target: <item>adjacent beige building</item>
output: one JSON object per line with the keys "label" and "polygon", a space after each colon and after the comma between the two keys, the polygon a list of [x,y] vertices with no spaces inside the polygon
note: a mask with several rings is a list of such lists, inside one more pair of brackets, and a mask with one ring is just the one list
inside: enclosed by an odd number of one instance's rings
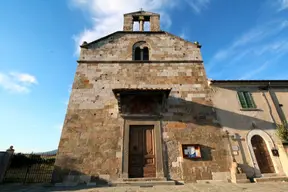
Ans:
{"label": "adjacent beige building", "polygon": [[280,176],[288,175],[288,163],[287,154],[281,140],[276,134],[276,125],[288,119],[288,81],[276,80],[272,81],[264,80],[239,81],[235,80],[227,81],[216,81],[211,82],[212,99],[217,115],[218,121],[226,132],[227,130],[232,137],[231,150],[235,157],[236,161],[247,175],[249,177],[259,177],[275,175]]}

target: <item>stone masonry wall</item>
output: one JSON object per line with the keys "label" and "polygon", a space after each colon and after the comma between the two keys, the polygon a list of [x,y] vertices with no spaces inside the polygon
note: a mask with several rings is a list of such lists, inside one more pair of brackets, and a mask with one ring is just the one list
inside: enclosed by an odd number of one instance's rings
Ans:
{"label": "stone masonry wall", "polygon": [[[150,63],[112,62],[108,63],[94,62],[85,63],[85,61],[78,65],[75,77],[59,146],[54,177],[54,182],[63,180],[68,175],[92,176],[105,181],[115,180],[121,176],[122,145],[124,121],[118,112],[118,103],[111,89],[118,88],[172,88],[166,107],[166,111],[162,120],[164,161],[166,165],[165,174],[168,178],[177,180],[194,181],[200,179],[212,179],[212,172],[223,172],[228,171],[229,163],[229,156],[226,143],[221,130],[214,122],[214,114],[207,84],[205,71],[202,63],[195,61],[180,63],[182,62]],[[166,34],[160,35],[150,35],[150,36],[135,34],[136,38],[132,35],[123,36],[114,40],[112,44],[101,42],[97,45],[91,45],[91,49],[82,49],[80,60],[131,60],[132,45],[140,40],[144,40],[151,44],[151,59],[175,60],[194,59],[200,61],[201,57],[200,50],[195,45]],[[181,144],[202,144],[203,160],[198,161],[182,160]],[[120,45],[120,39],[124,43]],[[155,40],[159,44],[153,43]],[[99,47],[96,51],[95,47]]]}
{"label": "stone masonry wall", "polygon": [[[63,168],[72,169],[82,174],[98,176],[102,178],[115,179],[120,176],[121,148],[123,128],[123,119],[119,117],[117,101],[114,96],[112,90],[114,88],[173,88],[167,104],[167,111],[164,115],[163,122],[163,128],[164,148],[168,158],[163,160],[169,165],[169,176],[171,179],[191,181],[198,179],[212,179],[211,172],[227,171],[227,155],[220,128],[214,125],[213,120],[213,113],[210,101],[206,99],[208,98],[204,70],[202,64],[190,63],[168,64],[170,63],[150,64],[127,64],[80,64],[77,70],[60,143],[58,156],[56,164]],[[180,144],[202,144],[206,154],[206,161],[190,161],[181,159],[181,151]]]}
{"label": "stone masonry wall", "polygon": [[92,60],[112,60],[116,61],[121,60],[132,60],[132,48],[135,43],[139,41],[146,41],[149,46],[149,60],[165,60],[189,60],[202,61],[202,57],[199,48],[195,45],[176,36],[171,35],[164,32],[162,33],[128,33],[120,32],[112,36],[97,43],[89,45],[89,49],[81,49],[80,57],[79,60],[91,61]]}

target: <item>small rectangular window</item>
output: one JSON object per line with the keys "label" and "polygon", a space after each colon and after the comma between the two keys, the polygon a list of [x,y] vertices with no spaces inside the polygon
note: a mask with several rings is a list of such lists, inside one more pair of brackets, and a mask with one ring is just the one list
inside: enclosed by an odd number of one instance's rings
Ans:
{"label": "small rectangular window", "polygon": [[247,91],[239,91],[238,93],[238,97],[241,104],[242,108],[247,109],[252,108],[256,108],[256,106],[251,93]]}

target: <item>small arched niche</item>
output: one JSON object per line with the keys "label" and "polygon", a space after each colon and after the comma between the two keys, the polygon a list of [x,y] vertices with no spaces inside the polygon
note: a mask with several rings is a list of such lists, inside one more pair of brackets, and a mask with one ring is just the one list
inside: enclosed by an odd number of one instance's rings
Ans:
{"label": "small arched niche", "polygon": [[149,59],[149,48],[148,44],[144,41],[140,41],[138,42],[133,45],[132,52],[132,60],[137,61],[148,61]]}

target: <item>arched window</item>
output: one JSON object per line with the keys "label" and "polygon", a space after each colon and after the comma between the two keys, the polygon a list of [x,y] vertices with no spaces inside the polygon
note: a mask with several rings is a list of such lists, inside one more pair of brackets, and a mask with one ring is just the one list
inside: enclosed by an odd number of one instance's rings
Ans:
{"label": "arched window", "polygon": [[148,47],[144,47],[142,50],[140,47],[136,47],[134,50],[134,60],[137,61],[148,61],[149,59],[149,51]]}
{"label": "arched window", "polygon": [[132,48],[132,60],[137,61],[148,61],[150,56],[149,53],[149,46],[150,48],[149,43],[148,45],[146,41],[139,41],[135,43]]}
{"label": "arched window", "polygon": [[134,56],[134,60],[141,60],[141,51],[140,47],[136,47],[135,49]]}
{"label": "arched window", "polygon": [[143,60],[149,60],[149,51],[148,47],[144,47],[143,50]]}

